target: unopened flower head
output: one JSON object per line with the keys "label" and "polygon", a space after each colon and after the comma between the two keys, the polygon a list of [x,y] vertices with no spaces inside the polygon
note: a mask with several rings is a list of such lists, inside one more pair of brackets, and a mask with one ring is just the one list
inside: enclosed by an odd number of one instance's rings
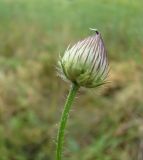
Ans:
{"label": "unopened flower head", "polygon": [[101,35],[98,31],[95,31],[95,34],[86,38],[83,40],[78,42],[74,45],[72,47],[68,47],[64,55],[60,60],[59,62],[61,71],[63,76],[67,79],[80,86],[91,88],[104,84],[107,76],[108,74],[108,61],[106,52],[105,48]]}

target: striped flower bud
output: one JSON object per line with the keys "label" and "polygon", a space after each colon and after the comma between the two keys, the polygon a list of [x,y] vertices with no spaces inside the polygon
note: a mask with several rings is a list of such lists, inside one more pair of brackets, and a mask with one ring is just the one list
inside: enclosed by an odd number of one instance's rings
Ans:
{"label": "striped flower bud", "polygon": [[62,71],[62,75],[67,79],[80,86],[91,88],[101,85],[105,83],[105,80],[108,74],[108,61],[106,52],[105,48],[101,35],[97,30],[94,35],[88,37],[83,40],[78,42],[74,45],[72,47],[68,47],[64,55],[60,60],[59,62],[60,66],[60,70]]}

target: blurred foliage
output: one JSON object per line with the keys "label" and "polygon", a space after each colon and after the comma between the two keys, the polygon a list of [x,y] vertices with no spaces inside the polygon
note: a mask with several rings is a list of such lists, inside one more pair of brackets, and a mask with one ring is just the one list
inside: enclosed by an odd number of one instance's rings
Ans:
{"label": "blurred foliage", "polygon": [[143,128],[143,68],[142,64],[143,60],[143,23],[142,19],[143,15],[142,4],[142,0],[97,0],[59,0],[0,0],[0,97],[0,160],[54,160],[57,128],[65,98],[68,92],[69,85],[57,77],[56,67],[59,54],[63,54],[68,45],[91,34],[88,28],[98,28],[101,32],[104,38],[110,61],[111,72],[109,76],[111,83],[98,89],[81,89],[79,92],[68,122],[64,155],[65,159],[74,160],[135,160],[133,159],[141,160],[139,155],[142,154]]}

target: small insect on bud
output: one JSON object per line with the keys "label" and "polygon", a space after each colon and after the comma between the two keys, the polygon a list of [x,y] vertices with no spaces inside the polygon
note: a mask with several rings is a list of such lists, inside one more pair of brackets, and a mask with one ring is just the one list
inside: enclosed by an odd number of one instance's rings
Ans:
{"label": "small insect on bud", "polygon": [[73,83],[78,84],[76,85],[91,88],[96,87],[105,83],[106,78],[108,74],[108,61],[106,52],[104,44],[100,33],[96,30],[94,35],[88,37],[83,40],[78,42],[74,45],[72,47],[68,47],[64,55],[60,60],[59,62],[60,68],[61,73],[62,71],[62,76],[69,80]]}

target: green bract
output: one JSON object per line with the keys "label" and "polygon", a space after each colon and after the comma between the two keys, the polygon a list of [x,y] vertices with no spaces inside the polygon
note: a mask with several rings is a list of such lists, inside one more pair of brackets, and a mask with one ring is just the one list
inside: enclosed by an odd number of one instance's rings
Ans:
{"label": "green bract", "polygon": [[86,88],[91,88],[104,84],[108,73],[108,61],[106,52],[105,48],[101,35],[97,30],[94,35],[84,39],[84,40],[78,42],[74,45],[72,47],[68,47],[64,55],[60,60],[59,62],[61,71],[63,76],[67,79],[71,81],[79,86],[88,87]]}

